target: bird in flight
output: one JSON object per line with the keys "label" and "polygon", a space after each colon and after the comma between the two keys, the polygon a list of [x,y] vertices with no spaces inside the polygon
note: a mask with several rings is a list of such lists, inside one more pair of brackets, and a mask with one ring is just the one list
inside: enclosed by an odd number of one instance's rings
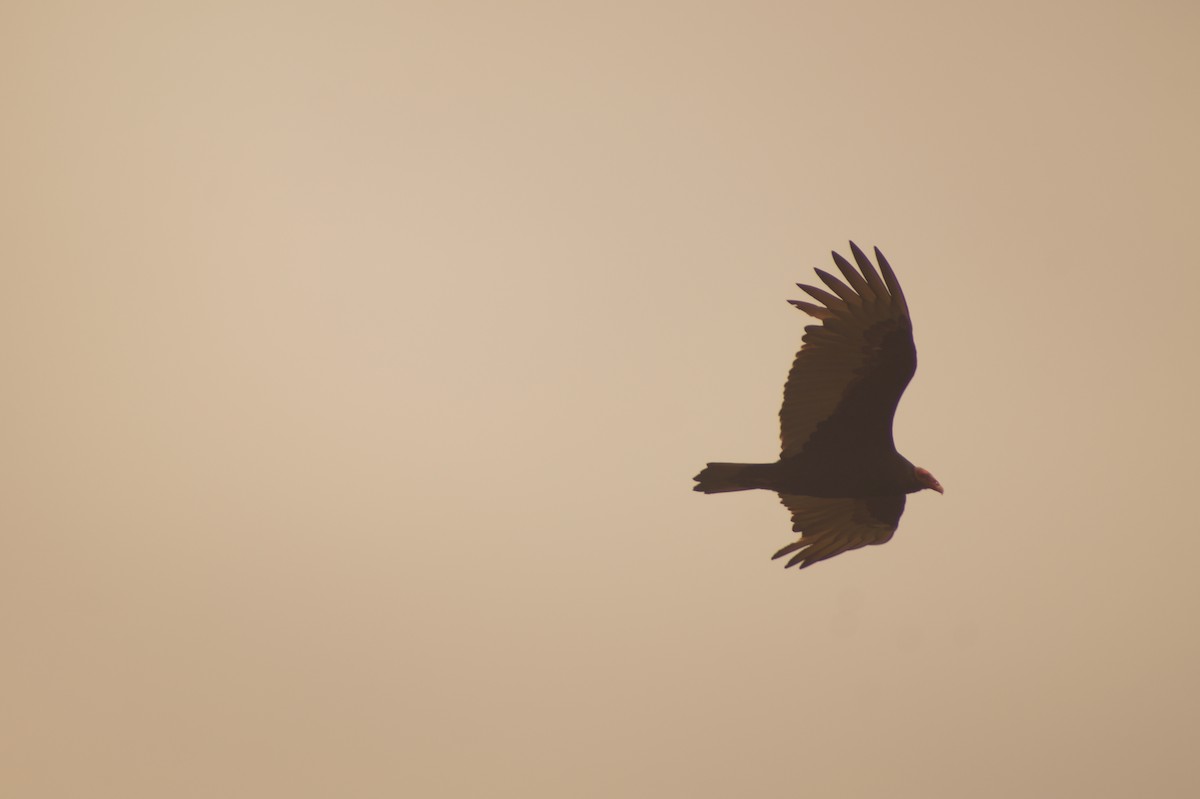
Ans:
{"label": "bird in flight", "polygon": [[779,461],[765,464],[710,463],[696,476],[694,490],[709,494],[756,489],[775,491],[792,515],[792,529],[802,537],[776,552],[773,558],[792,555],[785,565],[805,567],[853,549],[887,543],[897,529],[908,494],[928,488],[943,494],[943,488],[928,470],[915,466],[895,450],[892,429],[897,403],[916,370],[917,359],[907,303],[892,268],[877,247],[874,251],[879,270],[853,242],[849,244],[858,269],[834,251],[833,259],[846,282],[820,269],[814,270],[828,290],[797,283],[816,303],[789,299],[789,303],[822,322],[808,326],[786,382],[780,415],[782,448]]}

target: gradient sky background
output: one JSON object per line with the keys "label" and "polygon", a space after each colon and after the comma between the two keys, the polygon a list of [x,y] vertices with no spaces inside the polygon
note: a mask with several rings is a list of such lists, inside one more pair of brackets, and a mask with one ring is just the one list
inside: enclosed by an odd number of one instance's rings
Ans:
{"label": "gradient sky background", "polygon": [[[23,799],[269,797],[1186,797],[1200,794],[1197,465],[1200,124],[1200,13],[1194,3],[341,2],[6,3],[0,13],[3,390],[0,793]],[[784,302],[850,238],[888,254],[910,299],[922,363],[897,416],[897,446],[947,487],[913,497],[894,541],[794,573],[768,558],[792,538],[786,512],[769,493],[701,497],[690,481],[706,460],[773,460],[782,385],[806,320]]]}

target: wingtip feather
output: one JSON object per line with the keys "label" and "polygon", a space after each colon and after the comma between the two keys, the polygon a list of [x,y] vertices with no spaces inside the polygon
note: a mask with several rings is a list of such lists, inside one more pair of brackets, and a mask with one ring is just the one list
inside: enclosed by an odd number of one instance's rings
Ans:
{"label": "wingtip feather", "polygon": [[774,560],[795,551],[807,543],[802,540],[798,540],[781,548],[772,556],[772,560]]}
{"label": "wingtip feather", "polygon": [[790,299],[786,301],[793,306],[815,318],[823,320],[834,318],[833,312],[826,308],[802,301]]}
{"label": "wingtip feather", "polygon": [[898,280],[890,264],[879,248],[875,246],[874,250],[877,262],[885,283],[894,301],[907,317],[908,309],[907,302]]}
{"label": "wingtip feather", "polygon": [[858,296],[854,290],[833,275],[819,268],[814,270],[820,279],[843,301],[847,303],[854,303],[858,301]]}

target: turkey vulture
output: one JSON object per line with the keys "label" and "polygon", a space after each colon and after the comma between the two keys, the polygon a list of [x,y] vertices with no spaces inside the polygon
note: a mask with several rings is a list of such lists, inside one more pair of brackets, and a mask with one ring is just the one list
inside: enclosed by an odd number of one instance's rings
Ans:
{"label": "turkey vulture", "polygon": [[767,464],[710,463],[696,476],[694,490],[709,494],[762,488],[776,492],[791,514],[794,531],[802,534],[798,540],[780,549],[773,558],[794,553],[784,568],[799,564],[801,569],[850,550],[888,542],[897,528],[908,494],[928,488],[943,493],[942,485],[927,470],[915,466],[895,450],[892,427],[896,407],[917,366],[908,306],[894,272],[878,248],[874,250],[879,271],[852,241],[850,245],[858,270],[835,251],[832,256],[846,283],[819,269],[815,271],[830,291],[802,284],[797,286],[821,304],[790,300],[791,304],[822,322],[808,326],[786,382],[780,415],[782,447],[779,461]]}

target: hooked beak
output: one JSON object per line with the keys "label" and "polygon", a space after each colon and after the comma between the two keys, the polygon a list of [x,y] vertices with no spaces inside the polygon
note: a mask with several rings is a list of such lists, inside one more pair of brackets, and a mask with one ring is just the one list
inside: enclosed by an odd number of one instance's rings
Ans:
{"label": "hooked beak", "polygon": [[944,489],[938,480],[928,471],[923,468],[917,467],[915,471],[918,479],[924,487],[935,491],[940,494],[944,494]]}

